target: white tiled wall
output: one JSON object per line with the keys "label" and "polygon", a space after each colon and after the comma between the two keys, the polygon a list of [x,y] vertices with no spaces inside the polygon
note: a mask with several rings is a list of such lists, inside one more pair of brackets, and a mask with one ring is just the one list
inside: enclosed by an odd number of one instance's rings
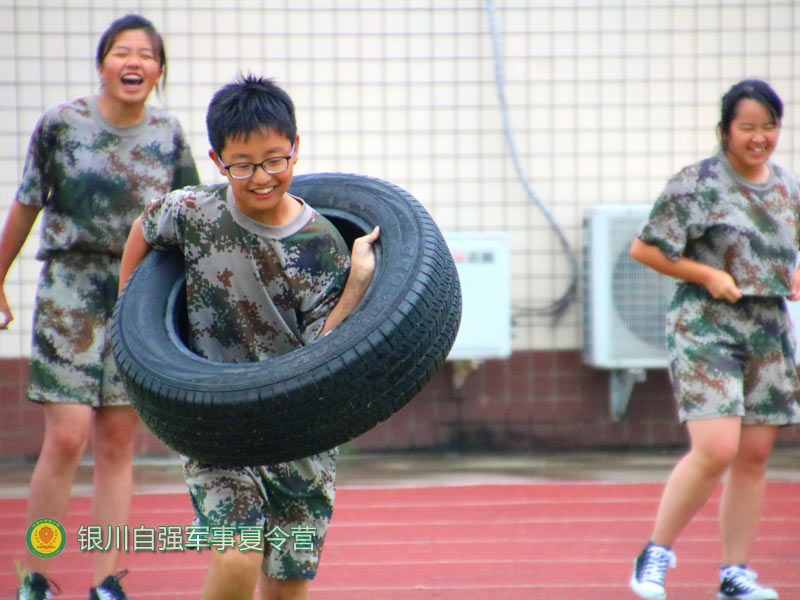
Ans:
{"label": "white tiled wall", "polygon": [[[391,180],[415,194],[444,230],[508,230],[512,246],[513,348],[577,348],[580,342],[578,303],[573,303],[557,324],[526,314],[560,296],[569,282],[567,262],[545,218],[518,181],[504,141],[502,115],[498,107],[486,6],[480,0],[254,0],[247,2],[216,0],[0,0],[0,219],[4,219],[18,183],[28,137],[44,106],[97,90],[93,54],[100,35],[111,20],[127,12],[139,12],[150,18],[165,37],[169,62],[168,86],[160,101],[184,122],[204,181],[220,178],[206,156],[205,109],[213,91],[243,69],[277,78],[295,99],[303,147],[297,172],[336,171],[359,172]],[[504,58],[505,90],[521,162],[537,195],[547,204],[577,254],[583,210],[594,203],[651,203],[671,172],[715,151],[719,98],[730,85],[745,76],[767,78],[786,102],[786,117],[776,161],[793,170],[800,168],[800,141],[796,141],[799,89],[800,7],[794,1],[580,0],[499,0],[495,2]],[[0,357],[28,354],[32,299],[39,266],[33,258],[37,239],[33,235],[6,282],[6,292],[18,317],[10,332],[0,333]]]}

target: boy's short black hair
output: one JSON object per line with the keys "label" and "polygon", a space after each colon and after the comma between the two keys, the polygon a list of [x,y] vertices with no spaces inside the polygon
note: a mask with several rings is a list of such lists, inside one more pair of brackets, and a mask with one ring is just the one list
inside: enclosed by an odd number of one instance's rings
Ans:
{"label": "boy's short black hair", "polygon": [[215,93],[209,105],[206,122],[210,146],[219,157],[228,139],[245,138],[252,133],[264,130],[273,131],[285,136],[290,142],[295,143],[297,129],[294,105],[288,94],[270,79],[249,74],[245,76],[240,73],[234,81],[224,86]]}

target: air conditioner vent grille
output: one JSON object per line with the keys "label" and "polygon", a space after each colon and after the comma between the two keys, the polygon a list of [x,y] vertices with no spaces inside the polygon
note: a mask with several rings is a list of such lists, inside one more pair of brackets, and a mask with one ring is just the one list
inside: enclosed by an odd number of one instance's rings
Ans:
{"label": "air conditioner vent grille", "polygon": [[[633,236],[619,241],[618,247],[625,246],[625,250],[620,252],[613,261],[612,292],[613,307],[621,319],[636,338],[647,344],[660,348],[666,348],[664,320],[674,289],[674,283],[668,278],[631,259],[627,248]],[[625,223],[630,226],[626,228],[620,227],[618,231],[637,231],[641,222],[636,223]]]}
{"label": "air conditioner vent grille", "polygon": [[588,364],[599,367],[616,369],[665,367],[667,363],[665,315],[675,288],[675,280],[656,272],[629,258],[628,250],[631,242],[649,213],[651,205],[603,205],[592,208],[584,220],[584,249],[583,356]]}

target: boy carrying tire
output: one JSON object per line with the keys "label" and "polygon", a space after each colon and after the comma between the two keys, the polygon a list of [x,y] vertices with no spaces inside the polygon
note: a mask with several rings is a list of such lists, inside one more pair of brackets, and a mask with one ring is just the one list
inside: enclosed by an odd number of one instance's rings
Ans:
{"label": "boy carrying tire", "polygon": [[[178,247],[185,256],[190,348],[207,359],[225,362],[254,362],[302,347],[336,327],[359,302],[370,283],[375,266],[372,244],[378,237],[378,228],[354,242],[352,256],[336,228],[303,200],[288,193],[299,148],[293,102],[285,92],[269,80],[253,76],[241,76],[215,93],[207,112],[207,126],[211,149],[208,153],[228,183],[187,187],[152,201],[132,227],[121,262],[120,289],[151,248]],[[221,550],[213,549],[202,595],[203,600],[251,600],[258,583],[262,600],[308,598],[309,581],[315,577],[326,529],[333,511],[336,449],[287,463],[256,467],[221,467],[186,458],[184,474],[195,510],[195,525],[216,529],[259,530],[264,552],[242,551],[241,544]]]}

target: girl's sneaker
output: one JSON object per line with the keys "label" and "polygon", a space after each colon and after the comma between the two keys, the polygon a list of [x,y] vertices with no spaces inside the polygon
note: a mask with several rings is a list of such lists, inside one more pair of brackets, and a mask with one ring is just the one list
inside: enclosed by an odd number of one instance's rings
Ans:
{"label": "girl's sneaker", "polygon": [[[19,600],[51,600],[53,593],[50,586],[50,581],[42,575],[38,573],[32,572],[24,577],[18,589],[16,599]],[[60,591],[54,583],[53,585],[56,589],[56,594]]]}
{"label": "girl's sneaker", "polygon": [[743,565],[730,565],[720,568],[720,575],[721,582],[719,591],[717,595],[717,600],[778,600],[779,596],[775,590],[761,586],[755,582],[757,575],[754,571],[748,569]]}
{"label": "girl's sneaker", "polygon": [[656,544],[650,541],[639,556],[634,560],[634,570],[630,580],[630,587],[638,595],[646,600],[664,600],[666,596],[664,581],[667,568],[676,566],[676,558],[674,553],[670,548]]}
{"label": "girl's sneaker", "polygon": [[123,570],[115,575],[108,575],[99,586],[90,588],[89,600],[132,600],[126,594],[121,586],[119,579],[127,574],[128,570]]}

